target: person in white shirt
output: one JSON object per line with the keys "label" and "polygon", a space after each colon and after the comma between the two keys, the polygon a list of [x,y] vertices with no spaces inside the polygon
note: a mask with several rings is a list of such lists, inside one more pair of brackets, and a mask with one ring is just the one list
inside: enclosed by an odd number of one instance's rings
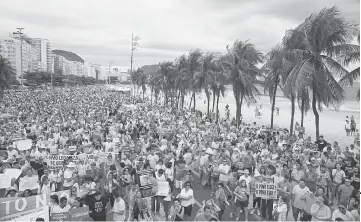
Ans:
{"label": "person in white shirt", "polygon": [[77,166],[72,162],[70,162],[67,167],[67,168],[64,172],[63,176],[64,180],[63,185],[64,190],[70,190],[74,183],[74,168]]}
{"label": "person in white shirt", "polygon": [[50,183],[50,182],[47,176],[43,175],[41,178],[41,181],[40,186],[38,190],[38,194],[48,194],[52,192],[55,192],[55,184]]}
{"label": "person in white shirt", "polygon": [[345,205],[341,203],[341,204],[338,205],[338,209],[335,210],[332,214],[332,221],[355,221],[355,220],[351,212],[347,210]]}
{"label": "person in white shirt", "polygon": [[163,160],[161,158],[159,161],[158,159],[158,164],[156,165],[154,169],[156,173],[157,172],[160,170],[158,169],[162,169],[164,172],[166,170],[166,166],[163,164]]}
{"label": "person in white shirt", "polygon": [[7,155],[8,153],[8,157],[6,161],[15,161],[17,157],[18,158],[19,157],[19,153],[16,149],[15,150],[11,144],[8,148]]}
{"label": "person in white shirt", "polygon": [[159,159],[159,156],[155,154],[154,155],[154,150],[151,150],[151,152],[147,159],[148,159],[150,167],[153,169],[155,169],[155,167]]}
{"label": "person in white shirt", "polygon": [[230,167],[227,163],[227,160],[225,159],[223,159],[222,164],[219,165],[218,170],[218,171],[220,174],[219,178],[219,182],[225,184],[223,185],[227,185],[229,177]]}
{"label": "person in white shirt", "polygon": [[299,181],[299,184],[294,186],[293,190],[292,191],[292,198],[293,202],[292,205],[294,206],[293,211],[294,222],[295,221],[297,221],[298,217],[298,215],[302,213],[302,212],[305,207],[305,202],[303,199],[305,195],[309,192],[311,191],[309,189],[306,185],[305,187],[305,182],[303,178]]}
{"label": "person in white shirt", "polygon": [[179,199],[181,199],[181,204],[184,208],[184,216],[183,220],[186,221],[187,221],[188,218],[191,217],[193,205],[194,205],[194,196],[192,188],[191,190],[191,186],[190,182],[186,182],[185,184],[185,188],[183,188],[178,196]]}
{"label": "person in white shirt", "polygon": [[68,202],[66,197],[64,196],[60,198],[59,205],[54,207],[54,209],[53,207],[51,213],[65,213],[70,211],[71,207],[67,202]]}
{"label": "person in white shirt", "polygon": [[50,183],[55,186],[55,191],[59,191],[61,187],[62,183],[63,172],[57,167],[56,167],[50,172],[49,177]]}
{"label": "person in white shirt", "polygon": [[245,180],[246,182],[247,189],[248,188],[250,188],[250,185],[249,185],[252,179],[253,178],[248,175],[250,174],[248,169],[246,169],[243,171],[244,175],[240,176],[239,181]]}

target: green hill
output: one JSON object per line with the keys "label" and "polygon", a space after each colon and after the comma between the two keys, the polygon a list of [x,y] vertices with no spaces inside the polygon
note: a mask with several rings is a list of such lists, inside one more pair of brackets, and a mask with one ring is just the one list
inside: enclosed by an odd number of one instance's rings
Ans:
{"label": "green hill", "polygon": [[155,65],[146,65],[139,68],[144,71],[144,72],[148,74],[155,73],[160,69],[158,68],[160,68],[158,64],[153,64]]}
{"label": "green hill", "polygon": [[66,59],[70,61],[76,61],[80,62],[84,64],[84,60],[79,56],[76,54],[75,53],[63,50],[61,50],[55,49],[57,50],[52,50],[53,53],[57,55],[63,56]]}

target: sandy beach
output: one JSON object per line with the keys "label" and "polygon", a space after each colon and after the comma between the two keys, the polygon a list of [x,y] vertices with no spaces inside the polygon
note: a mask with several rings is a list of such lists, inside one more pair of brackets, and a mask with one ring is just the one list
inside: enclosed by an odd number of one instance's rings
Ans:
{"label": "sandy beach", "polygon": [[[344,127],[346,116],[350,117],[353,115],[357,123],[357,129],[359,129],[360,117],[360,110],[359,108],[360,104],[356,101],[345,101],[345,103],[341,105],[339,111],[334,111],[324,107],[323,112],[319,112],[320,118],[320,134],[324,136],[326,141],[331,142],[338,141],[342,147],[350,145],[354,141],[354,137],[347,137]],[[243,104],[242,109],[243,120],[248,123],[255,122],[260,126],[263,125],[269,126],[271,118],[271,104],[268,96],[259,96],[258,103],[256,104],[252,104],[247,108],[247,104]],[[276,96],[276,107],[280,108],[279,116],[274,115],[274,125],[280,127],[289,129],[291,120],[291,101],[282,96]],[[236,112],[236,105],[231,86],[228,86],[225,97],[220,97],[219,107],[221,116],[225,116],[225,107],[228,103],[231,112],[231,116],[235,116]],[[315,130],[314,115],[311,109],[304,118],[305,136],[311,136],[312,140],[315,140]],[[207,108],[206,97],[204,93],[201,93],[196,96],[196,109],[206,113]],[[254,112],[255,108],[260,105],[262,105],[262,111],[261,109],[262,117],[260,118],[255,118]],[[295,123],[301,121],[301,114],[297,104],[296,103],[295,116]],[[186,107],[189,107],[189,95],[186,99]],[[212,109],[212,104],[210,106]]]}

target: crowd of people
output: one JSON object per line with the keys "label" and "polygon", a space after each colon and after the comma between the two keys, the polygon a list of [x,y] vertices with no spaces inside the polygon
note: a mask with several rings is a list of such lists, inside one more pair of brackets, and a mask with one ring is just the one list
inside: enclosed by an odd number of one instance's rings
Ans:
{"label": "crowd of people", "polygon": [[[360,148],[359,133],[355,132],[355,143],[341,148],[336,141],[327,141],[321,136],[315,141],[297,131],[291,135],[287,129],[269,129],[256,123],[246,123],[244,119],[238,125],[229,113],[217,123],[212,118],[201,113],[147,102],[129,95],[107,90],[99,86],[89,86],[33,91],[7,92],[0,106],[0,113],[8,114],[0,120],[1,164],[0,173],[10,168],[20,169],[23,173],[17,178],[13,178],[2,198],[13,197],[27,197],[45,193],[50,195],[50,213],[68,212],[75,208],[89,206],[89,220],[104,221],[110,218],[115,221],[154,220],[183,221],[222,221],[226,209],[234,221],[244,217],[246,222],[250,215],[258,216],[263,220],[288,221],[288,214],[292,211],[293,221],[360,221]],[[209,197],[197,211],[193,207],[196,201],[194,188],[195,182],[210,190]],[[17,140],[32,139],[31,149],[21,150],[16,144]],[[141,185],[145,177],[152,185],[152,195],[146,196]],[[167,194],[157,195],[157,185],[159,181],[168,182]],[[272,195],[260,195],[259,189],[262,185],[273,187]],[[65,190],[70,192],[69,197],[59,197],[51,194]],[[151,173],[146,177],[140,175],[144,170]]]}

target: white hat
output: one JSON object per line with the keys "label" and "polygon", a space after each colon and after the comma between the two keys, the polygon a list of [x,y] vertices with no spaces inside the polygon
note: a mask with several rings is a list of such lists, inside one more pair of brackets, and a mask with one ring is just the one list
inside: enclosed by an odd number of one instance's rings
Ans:
{"label": "white hat", "polygon": [[72,162],[71,162],[66,166],[70,168],[75,168],[77,166]]}

